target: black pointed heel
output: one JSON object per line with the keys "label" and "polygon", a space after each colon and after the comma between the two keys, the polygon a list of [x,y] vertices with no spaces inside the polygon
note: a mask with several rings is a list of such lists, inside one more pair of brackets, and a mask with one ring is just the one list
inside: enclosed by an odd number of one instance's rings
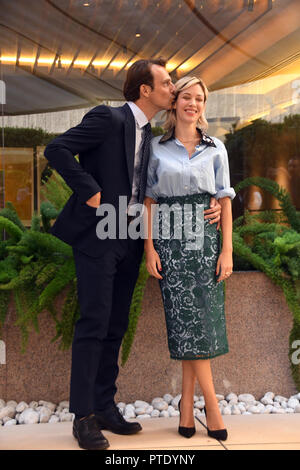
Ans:
{"label": "black pointed heel", "polygon": [[[207,425],[207,430],[208,436],[209,436],[218,440],[222,440],[224,441],[226,440],[228,436],[227,429],[213,430],[209,430],[208,426]],[[205,416],[207,417],[206,409],[205,405],[204,408]]]}
{"label": "black pointed heel", "polygon": [[[178,433],[184,437],[188,438],[192,437],[195,433],[196,431],[195,427],[187,427],[179,426],[178,429]],[[180,406],[181,398],[178,403],[178,408],[180,413]]]}

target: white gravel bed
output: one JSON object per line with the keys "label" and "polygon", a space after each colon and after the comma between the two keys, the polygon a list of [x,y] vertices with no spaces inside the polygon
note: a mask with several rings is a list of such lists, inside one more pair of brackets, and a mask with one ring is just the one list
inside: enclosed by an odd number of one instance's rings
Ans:
{"label": "white gravel bed", "polygon": [[[5,401],[0,398],[0,425],[6,426],[24,424],[52,423],[72,421],[75,415],[69,412],[69,402],[65,400],[55,404],[44,400],[27,402],[23,401],[18,403],[13,400]],[[220,409],[222,415],[241,415],[280,413],[300,413],[300,393],[290,396],[289,398],[278,395],[272,392],[266,392],[264,396],[258,400],[251,394],[247,393],[237,395],[234,393],[230,393],[226,396],[218,394],[216,395]],[[178,405],[181,395],[174,396],[170,394],[166,394],[162,397],[156,397],[149,403],[140,399],[128,404],[121,402],[117,404],[125,419],[135,418],[136,419],[141,419],[179,416]],[[204,409],[205,402],[203,396],[194,396],[194,415],[199,416],[204,415]]]}

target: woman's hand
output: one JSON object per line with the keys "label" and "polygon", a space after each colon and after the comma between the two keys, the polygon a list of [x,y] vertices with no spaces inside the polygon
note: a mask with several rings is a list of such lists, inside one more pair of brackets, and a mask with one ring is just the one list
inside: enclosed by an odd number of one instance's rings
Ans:
{"label": "woman's hand", "polygon": [[149,274],[157,278],[158,279],[163,279],[161,275],[159,274],[158,270],[162,270],[161,263],[159,256],[157,252],[154,248],[150,247],[146,249],[145,250],[145,255],[146,267]]}
{"label": "woman's hand", "polygon": [[232,251],[222,251],[219,257],[217,262],[216,273],[218,276],[220,272],[220,276],[217,280],[217,282],[219,282],[229,277],[232,273],[233,266],[233,262]]}

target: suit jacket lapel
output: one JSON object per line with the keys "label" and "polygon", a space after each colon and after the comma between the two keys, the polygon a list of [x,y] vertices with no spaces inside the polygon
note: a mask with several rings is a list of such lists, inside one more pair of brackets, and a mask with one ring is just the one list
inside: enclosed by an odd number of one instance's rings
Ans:
{"label": "suit jacket lapel", "polygon": [[130,187],[132,187],[133,181],[134,163],[135,155],[135,151],[136,129],[135,120],[132,112],[128,104],[125,104],[122,109],[125,115],[124,129],[125,145],[126,156],[128,172],[130,184]]}

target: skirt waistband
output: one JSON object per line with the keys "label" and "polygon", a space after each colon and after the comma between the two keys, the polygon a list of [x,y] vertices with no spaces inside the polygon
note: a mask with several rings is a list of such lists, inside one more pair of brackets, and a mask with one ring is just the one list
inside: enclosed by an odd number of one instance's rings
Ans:
{"label": "skirt waistband", "polygon": [[205,193],[198,193],[187,195],[170,196],[158,197],[157,202],[159,204],[165,203],[169,205],[171,205],[174,203],[184,204],[187,203],[195,203],[204,204],[209,206],[210,202],[211,194],[207,192],[203,192]]}

